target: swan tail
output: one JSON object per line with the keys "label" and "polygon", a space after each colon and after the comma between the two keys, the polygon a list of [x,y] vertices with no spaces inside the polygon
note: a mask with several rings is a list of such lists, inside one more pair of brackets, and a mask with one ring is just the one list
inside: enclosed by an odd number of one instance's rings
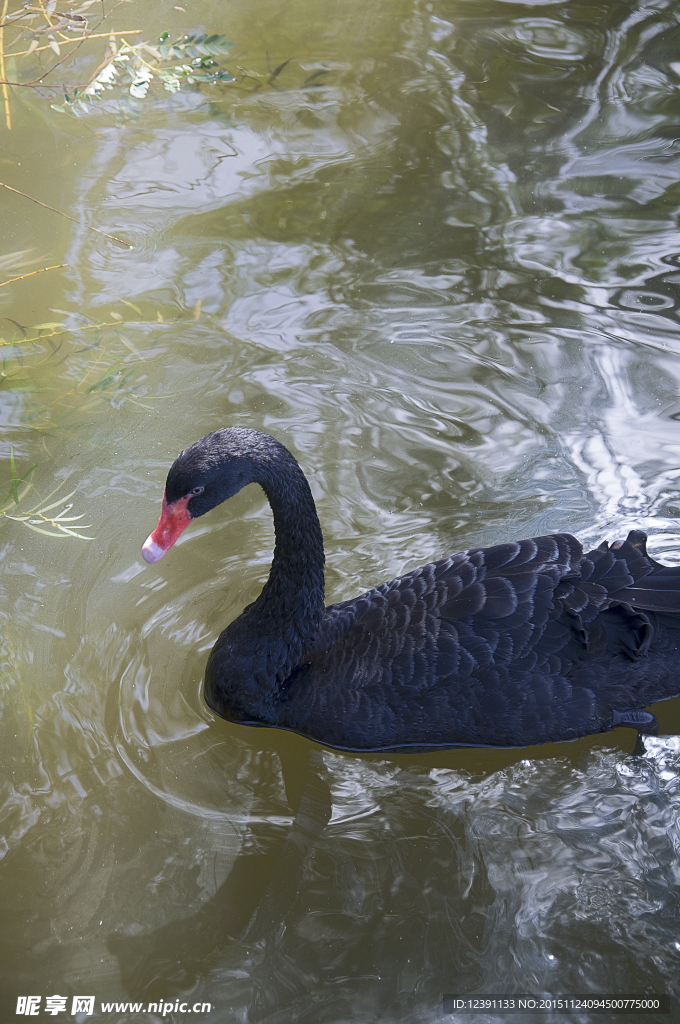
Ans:
{"label": "swan tail", "polygon": [[625,603],[642,612],[651,612],[680,617],[680,566],[665,566],[651,558],[646,550],[646,535],[641,531],[630,531],[626,540],[611,546],[610,550],[617,560],[624,560],[632,577],[631,583],[620,590],[610,594],[617,602]]}

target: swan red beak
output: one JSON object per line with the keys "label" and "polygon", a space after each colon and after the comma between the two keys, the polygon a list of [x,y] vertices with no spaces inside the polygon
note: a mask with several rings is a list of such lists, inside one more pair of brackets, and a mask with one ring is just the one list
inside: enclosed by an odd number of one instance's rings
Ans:
{"label": "swan red beak", "polygon": [[161,514],[156,528],[149,536],[142,547],[143,557],[147,563],[153,563],[159,561],[174,544],[184,529],[188,526],[192,519],[186,507],[191,495],[178,499],[174,503],[167,504],[164,493]]}

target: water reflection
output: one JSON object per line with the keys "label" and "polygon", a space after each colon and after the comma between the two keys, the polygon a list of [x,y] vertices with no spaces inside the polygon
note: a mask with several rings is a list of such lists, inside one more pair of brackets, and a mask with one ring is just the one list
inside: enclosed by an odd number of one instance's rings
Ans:
{"label": "water reflection", "polygon": [[[458,0],[453,3],[345,4],[341,18],[310,6],[231,4],[231,30],[249,63],[296,58],[279,79],[282,91],[167,98],[142,121],[64,123],[53,145],[80,147],[63,199],[76,215],[135,244],[131,251],[75,228],[68,239],[66,284],[0,291],[6,317],[26,325],[66,315],[70,335],[23,350],[23,371],[48,391],[0,392],[0,451],[39,466],[34,480],[44,495],[68,466],[95,524],[96,542],[68,547],[15,528],[2,537],[3,838],[3,991],[86,992],[111,1000],[193,991],[214,1005],[210,1020],[437,1020],[443,991],[624,988],[677,993],[678,752],[669,740],[632,759],[627,733],[528,752],[462,752],[387,760],[330,755],[295,737],[240,730],[212,719],[199,697],[204,658],[220,629],[257,595],[271,555],[273,527],[261,494],[246,492],[181,539],[173,560],[151,569],[139,563],[139,544],[155,521],[165,470],[181,447],[219,425],[237,422],[275,433],[294,449],[310,478],[327,540],[329,600],[340,600],[447,551],[565,528],[594,543],[643,525],[655,556],[678,562],[679,386],[677,265],[677,13],[672,3],[579,6]],[[54,161],[45,132],[30,131],[19,187],[40,195]],[[25,245],[25,221],[8,206],[6,234],[14,249]],[[680,713],[673,702],[655,708],[665,733],[680,732]],[[328,71],[319,90],[303,85],[315,70]],[[214,19],[210,4],[190,16]]]}
{"label": "water reflection", "polygon": [[[416,1014],[437,1019],[441,991],[492,991],[502,978],[505,991],[562,991],[606,985],[608,991],[623,991],[644,975],[647,991],[664,991],[678,964],[680,941],[676,941],[678,743],[656,740],[644,758],[622,758],[619,752],[596,750],[576,764],[563,758],[524,761],[480,779],[453,769],[406,767],[321,752],[312,755],[297,817],[289,834],[263,854],[261,844],[241,859],[219,892],[194,917],[138,939],[111,938],[133,990],[159,995],[183,983],[195,986],[210,957],[219,959],[196,991],[219,991],[231,1010],[273,1021],[281,1011],[306,1018],[312,1000],[315,1015],[341,1012],[352,1019],[369,1012],[407,1021]],[[238,942],[229,927],[255,913]],[[245,890],[253,902],[243,907]]]}

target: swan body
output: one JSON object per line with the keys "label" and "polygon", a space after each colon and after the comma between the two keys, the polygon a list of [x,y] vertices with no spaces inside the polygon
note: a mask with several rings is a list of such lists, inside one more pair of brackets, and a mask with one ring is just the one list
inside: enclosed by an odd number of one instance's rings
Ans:
{"label": "swan body", "polygon": [[623,725],[654,733],[657,721],[645,706],[680,693],[680,567],[661,566],[646,553],[644,532],[632,531],[625,540],[585,553],[577,539],[565,532],[461,552],[406,573],[351,600],[324,607],[324,558],[322,534],[309,485],[296,460],[277,439],[245,427],[216,430],[181,452],[168,473],[159,524],[142,548],[146,561],[158,561],[190,522],[253,482],[261,484],[273,510],[276,540],[270,576],[259,597],[221,633],[208,659],[205,676],[205,701],[216,714],[235,723],[291,730],[330,747],[355,751],[405,751],[470,746],[521,746],[574,739]]}

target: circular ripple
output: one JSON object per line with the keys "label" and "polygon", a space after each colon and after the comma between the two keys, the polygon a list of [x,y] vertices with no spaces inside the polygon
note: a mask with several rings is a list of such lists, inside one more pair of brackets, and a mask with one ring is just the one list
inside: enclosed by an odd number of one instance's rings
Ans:
{"label": "circular ripple", "polygon": [[628,289],[618,295],[617,300],[618,304],[626,308],[641,310],[660,310],[674,307],[675,303],[669,296],[654,292],[641,289]]}

